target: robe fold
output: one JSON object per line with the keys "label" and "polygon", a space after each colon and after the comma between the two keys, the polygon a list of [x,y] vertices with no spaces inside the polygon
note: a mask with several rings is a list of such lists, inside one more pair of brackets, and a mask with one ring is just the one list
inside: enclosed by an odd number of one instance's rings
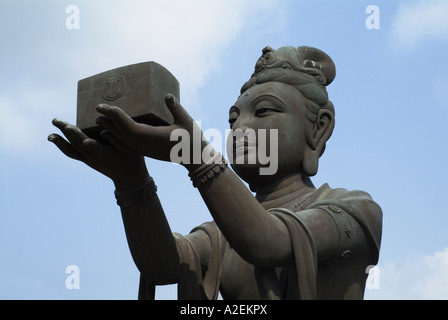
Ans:
{"label": "robe fold", "polygon": [[[178,299],[217,299],[220,289],[224,299],[362,299],[369,266],[375,265],[378,261],[382,228],[382,210],[368,194],[362,191],[349,191],[345,189],[332,189],[325,184],[318,189],[283,208],[275,208],[267,211],[276,216],[286,225],[290,237],[294,260],[292,266],[266,268],[252,265],[241,258],[228,243],[215,222],[207,222],[193,229],[192,233],[201,231],[208,235],[200,240],[210,242],[211,253],[206,267],[201,266],[201,258],[195,248],[196,244],[187,237],[174,233],[180,260],[180,269],[178,283]],[[310,218],[303,214],[311,209],[322,210],[332,218],[339,234],[339,248],[333,259],[319,262],[313,236],[307,225]],[[155,287],[140,276],[139,299],[154,299]],[[242,292],[233,296],[224,292]]]}

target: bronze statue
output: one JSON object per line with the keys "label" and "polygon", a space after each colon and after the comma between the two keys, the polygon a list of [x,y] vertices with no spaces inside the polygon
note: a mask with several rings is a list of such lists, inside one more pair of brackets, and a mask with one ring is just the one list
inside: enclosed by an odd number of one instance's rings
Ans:
{"label": "bronze statue", "polygon": [[[252,77],[241,89],[241,94],[229,111],[229,122],[232,129],[252,129],[256,132],[260,129],[275,130],[278,134],[278,168],[274,174],[260,174],[260,169],[266,164],[233,161],[231,171],[220,154],[210,150],[210,158],[197,163],[189,160],[182,164],[188,171],[193,184],[199,191],[213,218],[213,222],[207,222],[193,229],[190,234],[184,236],[171,232],[156,192],[156,187],[146,168],[144,156],[170,162],[170,152],[177,142],[169,139],[174,129],[182,129],[192,134],[198,126],[173,95],[167,95],[165,100],[174,120],[173,125],[155,126],[136,122],[118,107],[101,104],[96,108],[101,115],[95,122],[104,129],[100,133],[102,141],[90,138],[77,127],[56,118],[53,122],[69,141],[56,134],[49,135],[49,139],[68,157],[81,161],[112,179],[116,188],[115,195],[121,210],[130,252],[141,275],[138,298],[153,299],[156,285],[178,283],[178,299],[216,299],[219,291],[224,299],[363,299],[367,268],[378,261],[382,227],[382,211],[366,192],[332,189],[326,184],[316,189],[310,178],[317,173],[319,160],[332,133],[335,124],[333,104],[329,101],[326,88],[335,78],[335,66],[330,57],[319,49],[303,46],[298,48],[284,47],[277,50],[267,47],[257,62]],[[231,142],[233,155],[246,159],[257,146],[244,142],[238,149],[234,138]],[[256,195],[250,192],[240,178],[247,182]],[[203,140],[201,150],[211,147]]]}

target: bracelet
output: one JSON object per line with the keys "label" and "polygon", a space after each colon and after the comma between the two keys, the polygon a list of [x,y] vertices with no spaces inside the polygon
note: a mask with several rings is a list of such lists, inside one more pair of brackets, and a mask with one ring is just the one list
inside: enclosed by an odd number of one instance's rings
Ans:
{"label": "bracelet", "polygon": [[156,186],[152,177],[150,177],[148,181],[144,184],[134,189],[128,191],[122,192],[116,190],[114,192],[118,205],[122,208],[129,208],[138,205],[147,201],[155,196],[157,191],[157,186]]}
{"label": "bracelet", "polygon": [[194,187],[198,187],[202,184],[206,183],[209,180],[213,178],[217,175],[222,171],[224,171],[227,165],[225,160],[220,153],[216,153],[213,158],[208,161],[197,169],[189,174],[189,176],[192,182]]}

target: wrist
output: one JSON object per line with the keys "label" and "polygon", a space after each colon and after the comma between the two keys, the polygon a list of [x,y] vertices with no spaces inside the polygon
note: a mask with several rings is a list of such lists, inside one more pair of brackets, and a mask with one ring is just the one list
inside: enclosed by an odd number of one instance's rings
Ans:
{"label": "wrist", "polygon": [[189,173],[188,175],[192,182],[194,187],[198,187],[204,184],[208,181],[211,180],[221,172],[225,171],[227,164],[221,153],[217,152],[213,152],[215,154],[200,165],[194,167],[190,167]]}
{"label": "wrist", "polygon": [[118,204],[122,209],[129,208],[140,205],[154,198],[156,194],[157,190],[157,186],[155,184],[153,179],[150,176],[149,179],[143,184],[133,189],[128,190],[124,191],[115,190],[115,196]]}
{"label": "wrist", "polygon": [[190,174],[206,164],[209,164],[213,162],[215,157],[220,153],[213,148],[213,146],[203,139],[200,149],[197,150],[192,146],[190,150],[190,158],[188,162],[179,163],[187,169]]}
{"label": "wrist", "polygon": [[147,171],[143,172],[126,175],[122,177],[118,177],[111,180],[113,181],[116,190],[122,192],[134,189],[144,184],[149,180],[151,179],[150,174]]}
{"label": "wrist", "polygon": [[129,162],[125,162],[120,169],[116,170],[115,174],[110,176],[114,184],[117,191],[125,191],[133,189],[142,185],[146,183],[150,178],[146,165],[144,157],[139,157],[135,161]]}

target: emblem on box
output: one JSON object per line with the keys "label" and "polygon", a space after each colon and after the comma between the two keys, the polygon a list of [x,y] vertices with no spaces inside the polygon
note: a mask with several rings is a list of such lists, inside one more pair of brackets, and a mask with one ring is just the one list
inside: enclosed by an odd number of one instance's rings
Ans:
{"label": "emblem on box", "polygon": [[121,108],[131,117],[138,122],[156,126],[161,125],[168,125],[173,123],[174,119],[168,108],[166,107],[165,96],[168,93],[175,95],[178,100],[180,95],[179,84],[177,80],[166,68],[155,62],[149,61],[121,67],[106,71],[86,78],[78,81],[77,118],[76,125],[87,134],[90,138],[100,139],[99,133],[103,129],[96,124],[96,120],[99,114],[96,110],[97,105],[103,103],[109,103]]}
{"label": "emblem on box", "polygon": [[118,76],[106,79],[105,83],[106,85],[107,91],[105,95],[104,96],[105,99],[109,101],[113,101],[117,99],[123,95],[126,90],[126,81],[124,76],[122,75],[118,75]]}

